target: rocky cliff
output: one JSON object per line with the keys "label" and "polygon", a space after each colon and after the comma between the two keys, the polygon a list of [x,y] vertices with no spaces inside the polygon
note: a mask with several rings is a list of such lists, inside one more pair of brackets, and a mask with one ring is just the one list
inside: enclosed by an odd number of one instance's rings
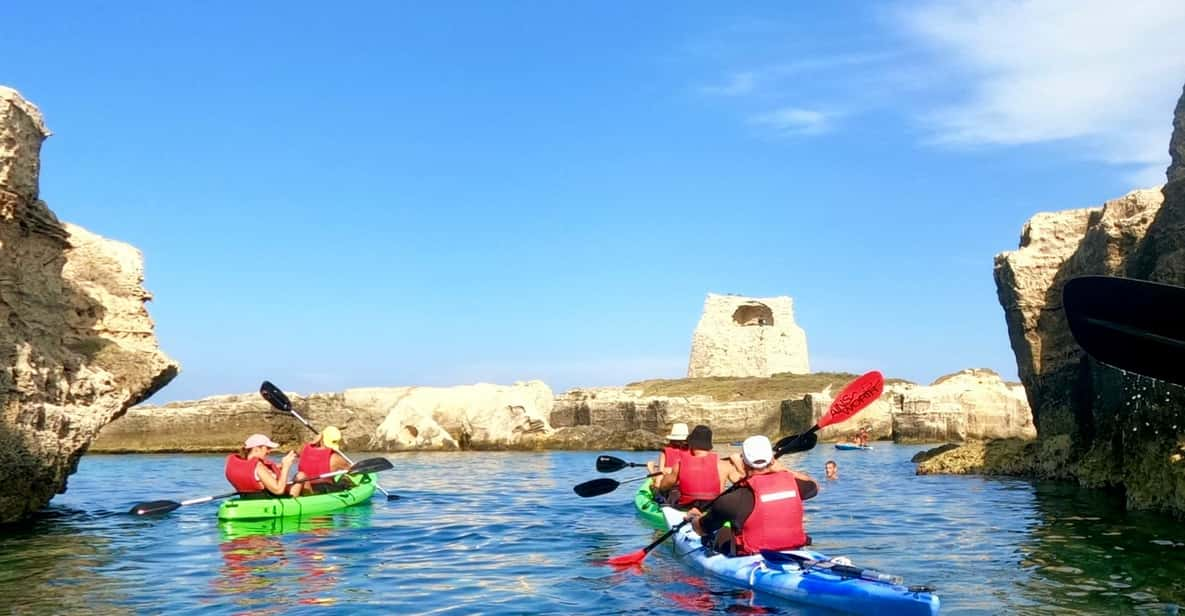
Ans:
{"label": "rocky cliff", "polygon": [[780,373],[808,373],[809,366],[805,331],[794,322],[793,299],[788,297],[752,298],[733,295],[708,294],[701,318],[694,332],[687,376],[691,378],[719,376],[732,377],[767,377]]}
{"label": "rocky cliff", "polygon": [[1170,164],[1167,170],[1166,175],[1169,182],[1185,179],[1185,87],[1175,110],[1173,125],[1174,130],[1170,142],[1169,150],[1170,156]]}
{"label": "rocky cliff", "polygon": [[[333,424],[342,430],[346,447],[351,450],[419,450],[533,448],[545,447],[554,432],[548,423],[553,398],[551,390],[539,380],[507,386],[482,384],[446,388],[430,387],[357,388],[335,393],[319,393],[306,396],[290,395],[296,411],[317,428]],[[289,447],[311,438],[312,433],[290,415],[273,410],[257,393],[209,397],[201,400],[132,408],[123,419],[106,427],[91,448],[94,452],[230,451],[239,446],[246,435],[261,431]]]}
{"label": "rocky cliff", "polygon": [[[1006,383],[994,372],[977,368],[942,377],[929,387],[899,381],[888,384],[882,397],[852,420],[825,428],[820,433],[821,441],[848,441],[864,426],[873,439],[888,439],[900,442],[940,442],[1012,437],[1031,440],[1036,434],[1022,386]],[[828,410],[834,393],[851,378],[837,380],[822,391],[774,399],[718,400],[706,395],[673,396],[648,395],[638,386],[571,390],[557,397],[550,421],[554,427],[586,426],[665,433],[674,422],[712,425],[717,441],[737,441],[753,434],[780,435],[806,430]]]}
{"label": "rocky cliff", "polygon": [[1115,488],[1123,492],[1130,508],[1158,509],[1185,517],[1185,468],[1181,455],[1185,450],[1185,389],[1094,363],[1073,341],[1062,311],[1061,291],[1068,278],[1099,273],[1185,285],[1185,178],[1181,177],[1181,148],[1185,138],[1185,94],[1173,122],[1176,128],[1172,141],[1173,163],[1167,175],[1175,180],[1158,189],[1138,190],[1094,208],[1037,215],[1025,225],[1019,249],[996,256],[995,278],[1018,368],[1032,407],[1040,440],[1023,446],[1004,443],[990,444],[979,451],[949,451],[920,464],[919,472],[1004,472],[1073,479],[1084,485]]}
{"label": "rocky cliff", "polygon": [[38,197],[40,144],[49,134],[38,110],[15,91],[0,86],[0,317],[6,326],[0,329],[0,480],[0,522],[12,522],[47,504],[54,494],[65,490],[67,480],[100,428],[168,383],[178,373],[178,365],[160,352],[145,304],[152,297],[143,288],[142,256],[131,246],[96,236],[77,226],[61,223]]}

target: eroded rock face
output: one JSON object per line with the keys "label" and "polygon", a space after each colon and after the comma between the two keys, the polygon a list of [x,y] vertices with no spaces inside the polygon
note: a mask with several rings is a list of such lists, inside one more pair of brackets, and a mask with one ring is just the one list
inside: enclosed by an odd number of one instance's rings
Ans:
{"label": "eroded rock face", "polygon": [[970,369],[941,377],[929,386],[896,386],[889,389],[897,395],[897,406],[892,415],[894,441],[901,442],[970,441],[1003,438],[1034,439],[1037,435],[1023,385],[1006,383],[995,371],[984,369]]}
{"label": "eroded rock face", "polygon": [[805,331],[794,322],[793,301],[790,297],[754,298],[730,295],[709,294],[705,302],[703,313],[694,333],[687,377],[733,376],[738,377],[766,377],[779,373],[809,373],[809,366]]}
{"label": "eroded rock face", "polygon": [[1175,109],[1173,124],[1173,132],[1170,142],[1169,150],[1170,154],[1170,164],[1166,172],[1167,180],[1171,182],[1176,180],[1185,179],[1185,87]]}
{"label": "eroded rock face", "polygon": [[[470,449],[532,449],[547,446],[547,437],[553,432],[546,419],[552,408],[552,391],[542,382],[534,381],[507,386],[483,384],[443,388],[421,387],[356,388],[336,393],[321,393],[305,396],[289,393],[294,409],[318,430],[329,424],[342,430],[346,451],[379,450],[384,451]],[[262,431],[289,449],[313,438],[313,433],[288,414],[275,411],[256,393],[209,397],[201,400],[132,408],[122,420],[109,425],[91,447],[94,452],[153,452],[180,451],[229,452],[240,446],[247,435]]]}
{"label": "eroded rock face", "polygon": [[131,246],[99,237],[76,226],[61,223],[38,197],[39,154],[41,142],[49,134],[37,109],[12,89],[0,87],[0,317],[5,325],[0,328],[0,485],[0,522],[16,521],[48,503],[54,494],[65,490],[67,478],[101,427],[169,382],[178,372],[179,366],[159,351],[145,303],[152,297],[143,288],[142,256]]}
{"label": "eroded rock face", "polygon": [[529,435],[545,435],[552,432],[548,420],[553,404],[553,394],[549,387],[540,380],[508,386],[482,384],[443,388],[416,387],[407,389],[389,408],[386,417],[375,431],[373,443],[385,449],[456,448],[506,448],[521,443]]}
{"label": "eroded rock face", "polygon": [[[937,442],[1000,438],[1033,439],[1036,433],[1022,386],[1005,382],[993,371],[973,368],[942,377],[929,386],[899,383],[887,386],[883,396],[850,420],[823,428],[818,434],[821,441],[850,441],[862,427],[868,429],[871,439],[904,442]],[[788,400],[752,400],[718,401],[706,396],[643,396],[639,390],[628,386],[572,390],[557,396],[550,423],[555,427],[597,426],[618,430],[641,430],[664,435],[675,422],[711,425],[717,441],[737,441],[754,434],[783,435],[807,430],[827,412],[833,400],[834,388]]]}
{"label": "eroded rock face", "polygon": [[715,441],[722,442],[742,439],[753,434],[776,434],[780,429],[782,400],[752,400],[718,401],[708,396],[643,396],[639,390],[627,386],[570,390],[556,397],[550,420],[554,427],[594,426],[616,431],[642,430],[654,434],[666,434],[672,424],[680,422],[693,426],[700,424],[708,425],[713,429]]}
{"label": "eroded rock face", "polygon": [[[1123,487],[1130,507],[1156,509],[1185,516],[1185,467],[1174,454],[1185,450],[1185,397],[1182,388],[1122,372],[1094,362],[1074,343],[1062,311],[1061,292],[1066,280],[1079,275],[1100,274],[1185,284],[1185,180],[1176,180],[1159,189],[1135,191],[1095,209],[1037,215],[1026,227],[1019,250],[996,256],[996,281],[1019,371],[1029,397],[1043,449],[1052,447],[1065,455],[1005,463],[997,461],[996,467],[1024,467],[1037,476],[1074,478],[1085,486]],[[1037,450],[1030,447],[1024,454],[1032,458]]]}

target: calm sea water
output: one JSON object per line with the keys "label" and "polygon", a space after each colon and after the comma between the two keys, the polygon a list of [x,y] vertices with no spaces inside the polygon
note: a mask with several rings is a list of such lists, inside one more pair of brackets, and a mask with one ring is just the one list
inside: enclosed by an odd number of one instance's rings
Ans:
{"label": "calm sea water", "polygon": [[[383,474],[383,485],[403,496],[395,501],[380,500],[332,515],[241,532],[218,525],[213,504],[187,507],[153,520],[123,514],[136,501],[178,499],[226,492],[221,456],[88,456],[49,509],[30,523],[0,531],[0,613],[280,613],[299,612],[642,614],[719,613],[803,614],[820,612],[693,575],[665,546],[649,556],[642,571],[617,572],[598,563],[608,556],[644,547],[656,534],[633,515],[631,483],[608,495],[584,500],[572,494],[573,484],[600,476],[593,468],[596,452],[388,454],[398,470]],[[827,445],[789,459],[792,465],[820,477],[826,459],[838,460],[841,477],[807,505],[809,529],[818,550],[938,588],[945,614],[1173,613],[1185,602],[1185,526],[1162,516],[1125,513],[1110,497],[1064,485],[969,477],[916,477],[909,458],[921,448],[878,443],[873,452],[840,452]],[[646,455],[622,453],[621,457],[642,462]],[[641,474],[634,470],[612,475],[624,479]]]}

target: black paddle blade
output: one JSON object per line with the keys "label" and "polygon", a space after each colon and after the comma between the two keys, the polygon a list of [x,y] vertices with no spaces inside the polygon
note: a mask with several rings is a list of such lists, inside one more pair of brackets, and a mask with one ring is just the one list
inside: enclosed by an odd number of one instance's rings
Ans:
{"label": "black paddle blade", "polygon": [[576,494],[584,498],[602,495],[614,491],[621,483],[611,478],[599,478],[576,485],[573,489]]}
{"label": "black paddle blade", "polygon": [[265,380],[260,387],[260,394],[265,399],[276,409],[285,412],[290,412],[292,407],[289,398],[278,388],[270,382]]}
{"label": "black paddle blade", "polygon": [[180,507],[182,503],[166,500],[161,500],[142,503],[136,505],[129,510],[129,514],[142,516],[160,514],[170,512]]}
{"label": "black paddle blade", "polygon": [[1072,335],[1085,352],[1101,362],[1124,370],[1185,386],[1185,287],[1132,279],[1101,276],[1087,276],[1071,279],[1063,288],[1063,305]]}
{"label": "black paddle blade", "polygon": [[374,473],[390,470],[395,467],[389,460],[379,457],[361,460],[351,466],[349,472],[353,474]]}
{"label": "black paddle blade", "polygon": [[621,459],[606,455],[599,455],[596,460],[596,470],[603,473],[614,472],[627,468],[631,464]]}
{"label": "black paddle blade", "polygon": [[794,434],[783,438],[776,442],[774,446],[775,457],[779,457],[783,455],[808,451],[812,449],[816,446],[818,439],[818,433],[811,431],[801,434]]}

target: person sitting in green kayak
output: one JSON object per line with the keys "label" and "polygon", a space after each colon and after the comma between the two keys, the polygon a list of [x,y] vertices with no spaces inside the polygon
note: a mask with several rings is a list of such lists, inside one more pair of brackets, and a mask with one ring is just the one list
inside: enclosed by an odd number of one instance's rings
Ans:
{"label": "person sitting in green kayak", "polygon": [[234,488],[243,495],[272,495],[281,496],[287,494],[294,497],[301,493],[301,485],[297,482],[289,488],[286,484],[286,479],[297,456],[296,452],[290,452],[283,457],[281,464],[277,465],[267,458],[271,450],[280,446],[264,434],[253,434],[246,439],[241,451],[228,455],[225,466],[225,476]]}
{"label": "person sitting in green kayak", "polygon": [[302,491],[314,493],[327,493],[347,489],[350,485],[350,481],[339,481],[332,479],[323,479],[310,482],[305,480],[311,477],[317,477],[324,474],[349,469],[351,465],[339,451],[342,436],[340,430],[334,426],[326,426],[313,441],[305,444],[299,456],[298,472],[295,481],[303,483]]}
{"label": "person sitting in green kayak", "polygon": [[[674,467],[688,451],[687,439],[688,435],[688,426],[684,423],[674,423],[667,437],[669,442],[660,452],[657,464],[653,462],[647,462],[648,472],[652,474],[660,471],[666,474],[674,473]],[[652,490],[656,497],[662,497],[660,488],[662,477],[651,477]]]}
{"label": "person sitting in green kayak", "polygon": [[[785,469],[775,464],[773,448],[768,438],[759,435],[750,437],[743,442],[741,456],[745,469],[745,476],[740,487],[716,500],[706,514],[693,507],[686,516],[696,531],[718,552],[727,556],[754,555],[762,550],[780,550],[797,549],[812,543],[803,526],[803,502],[818,495],[818,483],[805,474]],[[725,527],[726,521],[732,527]]]}
{"label": "person sitting in green kayak", "polygon": [[706,425],[697,425],[690,433],[687,439],[688,449],[674,466],[672,473],[661,476],[660,489],[668,492],[667,501],[677,508],[701,507],[719,495],[727,484],[739,480],[741,475],[732,462],[712,452],[712,430]]}

